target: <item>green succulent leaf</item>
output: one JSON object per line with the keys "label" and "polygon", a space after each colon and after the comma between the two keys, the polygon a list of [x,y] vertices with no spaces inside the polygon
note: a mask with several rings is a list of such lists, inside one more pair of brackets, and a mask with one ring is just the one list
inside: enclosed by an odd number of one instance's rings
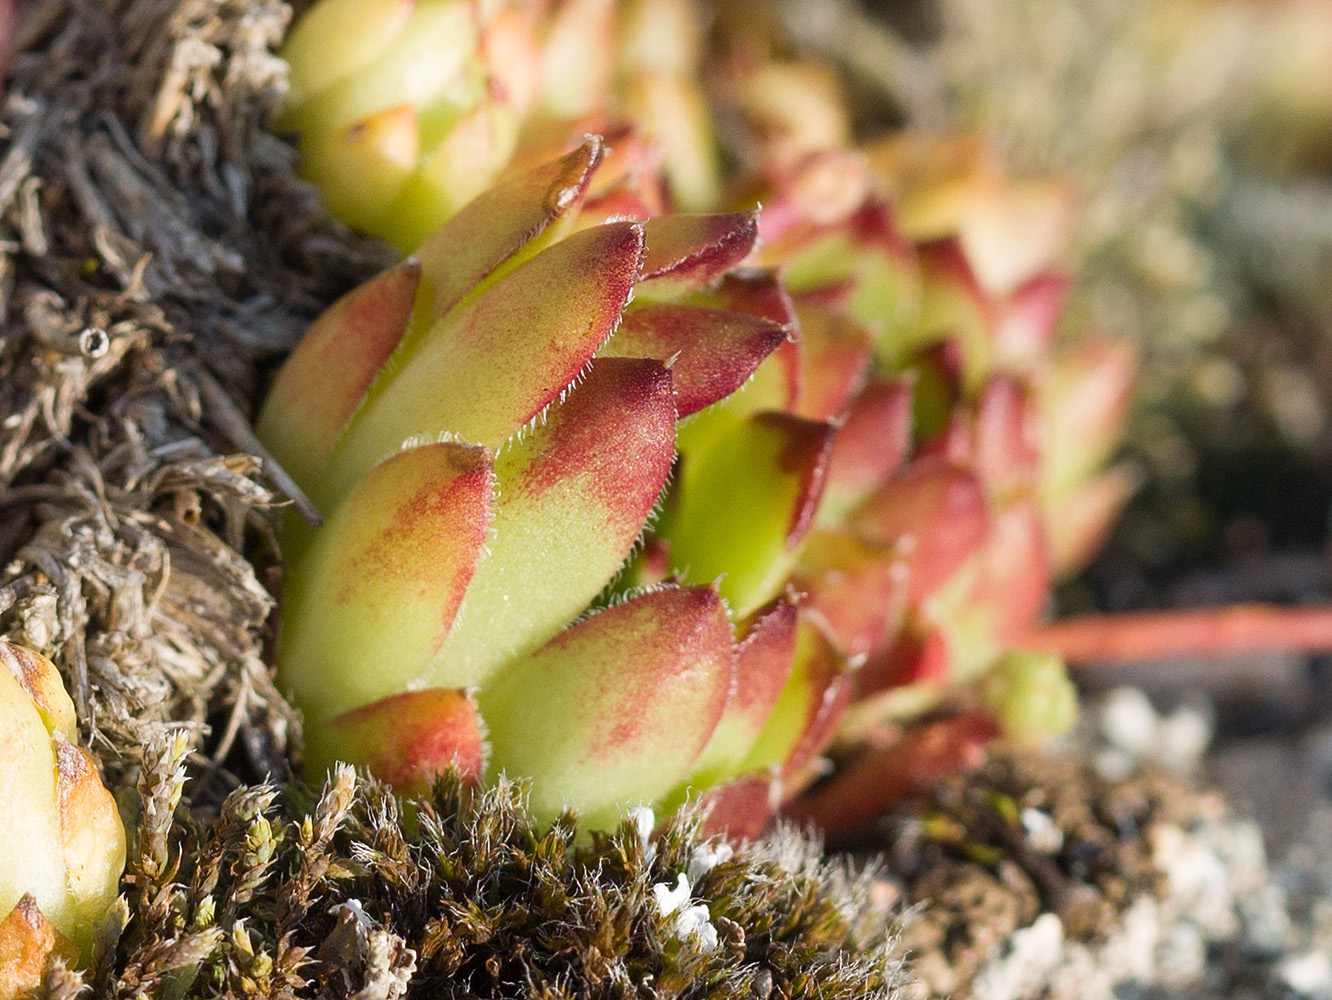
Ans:
{"label": "green succulent leaf", "polygon": [[832,740],[837,722],[849,703],[851,691],[844,661],[822,630],[802,615],[797,624],[794,659],[791,673],[755,743],[739,766],[741,772],[775,769],[779,774],[788,775],[804,767]]}
{"label": "green succulent leaf", "polygon": [[343,78],[353,75],[376,62],[398,39],[408,23],[417,0],[322,0],[301,17],[289,35],[281,53],[289,67],[290,89],[285,103],[289,112],[298,109],[307,101]]}
{"label": "green succulent leaf", "polygon": [[591,826],[612,824],[621,809],[659,799],[684,777],[708,741],[725,708],[734,673],[731,631],[724,605],[712,588],[659,589],[608,609],[572,627],[529,656],[514,663],[480,693],[480,704],[495,746],[489,771],[533,778],[531,805],[537,815],[551,820],[567,807],[575,807]]}
{"label": "green succulent leaf", "polygon": [[[417,107],[423,121],[423,129],[441,134],[445,126],[460,117],[483,94],[484,82],[473,59],[477,47],[480,28],[474,6],[457,0],[419,0],[411,6],[406,23],[391,33],[400,11],[364,31],[363,59],[356,73],[342,73],[287,111],[282,125],[303,130],[326,130],[346,127],[386,108],[407,104]],[[303,58],[307,42],[297,38],[297,54]],[[367,21],[366,14],[358,14],[353,21],[359,28]],[[312,52],[307,61],[318,57]]]}
{"label": "green succulent leaf", "polygon": [[672,563],[685,582],[700,583],[721,579],[720,590],[738,616],[747,616],[777,593],[796,559],[798,543],[809,528],[820,497],[835,431],[831,425],[777,412],[764,412],[742,421],[699,458],[686,454],[678,495],[678,505],[668,533]]}
{"label": "green succulent leaf", "polygon": [[301,137],[302,170],[304,177],[319,188],[322,200],[329,212],[352,227],[366,231],[380,231],[383,218],[417,171],[421,154],[418,116],[410,105],[398,105],[374,113],[356,122],[336,129],[309,131]]}
{"label": "green succulent leaf", "polygon": [[605,155],[601,138],[593,135],[563,157],[503,179],[463,207],[428,237],[415,253],[421,261],[429,291],[429,303],[432,317],[444,316],[485,280],[492,280],[567,234],[565,226],[554,223],[572,221],[584,199],[593,175]]}
{"label": "green succulent leaf", "polygon": [[797,651],[797,609],[790,599],[781,597],[762,608],[740,627],[742,637],[736,646],[736,685],[725,712],[693,771],[689,783],[698,788],[705,788],[740,774],[740,765],[759,738],[791,674]]}
{"label": "green succulent leaf", "polygon": [[525,439],[505,450],[495,463],[500,493],[487,554],[478,567],[458,622],[431,669],[430,683],[450,687],[481,683],[505,661],[529,653],[575,618],[616,574],[638,538],[669,475],[674,454],[675,417],[669,372],[655,360],[598,358],[584,380]]}
{"label": "green succulent leaf", "polygon": [[284,587],[284,617],[280,645],[280,680],[316,721],[399,691],[416,681],[446,639],[487,537],[494,477],[487,449],[442,442],[401,452],[376,467],[362,479],[315,535],[308,550],[290,572]]}
{"label": "green succulent leaf", "polygon": [[562,395],[615,328],[637,278],[643,240],[641,226],[623,222],[599,227],[569,236],[532,258],[437,322],[413,356],[351,424],[310,493],[317,504],[342,495],[381,458],[414,438],[432,439],[444,432],[497,449]]}
{"label": "green succulent leaf", "polygon": [[420,277],[420,267],[411,259],[379,275],[343,296],[315,321],[279,371],[256,423],[256,434],[283,467],[300,483],[311,483],[401,337],[411,313]]}
{"label": "green succulent leaf", "polygon": [[313,731],[306,748],[306,775],[317,778],[338,760],[368,769],[400,794],[426,794],[440,774],[451,767],[462,779],[478,780],[484,770],[486,751],[484,730],[473,698],[465,690],[432,688],[396,694],[340,715]]}

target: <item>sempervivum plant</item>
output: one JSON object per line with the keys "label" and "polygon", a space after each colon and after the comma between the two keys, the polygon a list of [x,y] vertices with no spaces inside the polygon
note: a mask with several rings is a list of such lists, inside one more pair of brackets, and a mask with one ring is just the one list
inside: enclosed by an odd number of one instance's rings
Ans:
{"label": "sempervivum plant", "polygon": [[719,193],[717,158],[697,73],[702,23],[691,0],[585,0],[475,3],[470,0],[322,0],[298,21],[283,51],[290,67],[290,90],[279,125],[300,135],[304,174],[318,185],[331,212],[351,225],[384,238],[408,252],[446,218],[491,184],[511,162],[534,163],[566,151],[569,136],[612,130],[616,121],[630,121],[664,153],[663,170],[675,204],[692,210],[711,206]]}
{"label": "sempervivum plant", "polygon": [[[574,804],[594,823],[612,819],[620,805],[659,800],[705,761],[744,756],[764,725],[795,651],[790,612],[744,605],[737,646],[726,606],[710,580],[609,597],[587,613],[633,551],[672,472],[677,418],[710,406],[736,389],[789,333],[768,307],[781,294],[768,274],[727,273],[754,248],[754,215],[667,216],[643,222],[607,221],[586,199],[602,154],[600,140],[591,139],[561,159],[514,176],[461,210],[407,262],[347,296],[319,320],[279,373],[258,425],[261,435],[328,518],[317,530],[290,525],[279,659],[281,678],[306,713],[309,761],[318,769],[338,758],[367,764],[401,789],[418,788],[450,761],[466,774],[506,772],[534,777],[533,807],[545,817]],[[791,531],[803,530],[817,495],[832,428],[780,419],[749,466],[782,492]],[[765,655],[772,613],[786,623],[781,651]]]}
{"label": "sempervivum plant", "polygon": [[[1052,582],[1094,551],[1132,482],[1124,469],[1102,470],[1121,429],[1133,367],[1133,355],[1116,342],[1089,339],[1064,349],[1054,341],[1066,279],[1055,268],[1062,198],[1057,190],[1011,183],[978,165],[974,142],[919,144],[907,137],[870,149],[867,156],[821,151],[773,169],[761,224],[761,261],[783,264],[803,340],[791,347],[804,385],[794,404],[811,415],[840,421],[823,503],[795,570],[796,585],[841,652],[864,661],[854,680],[854,700],[841,724],[841,747],[848,760],[864,757],[809,797],[800,810],[837,826],[874,807],[876,797],[901,791],[883,773],[901,765],[900,725],[927,712],[952,714],[916,736],[942,762],[996,727],[1011,740],[1030,743],[1060,732],[1072,721],[1073,693],[1056,659],[1017,652],[1045,613]],[[834,205],[818,195],[831,181],[862,196]],[[881,749],[862,756],[865,742]]]}
{"label": "sempervivum plant", "polygon": [[[1056,658],[1016,652],[1044,611],[1054,576],[1092,548],[1125,491],[1126,475],[1100,472],[1118,433],[1132,358],[1104,342],[1056,352],[1053,339],[1066,280],[1054,270],[1067,199],[1057,186],[1015,185],[989,169],[972,140],[923,145],[903,139],[852,154],[833,95],[819,90],[800,105],[820,128],[760,102],[751,153],[762,170],[733,197],[764,212],[710,217],[660,215],[680,186],[680,150],[701,150],[622,100],[666,146],[667,184],[641,132],[621,132],[600,171],[597,140],[544,167],[508,167],[507,178],[458,211],[467,186],[432,168],[498,170],[519,142],[469,157],[447,145],[467,132],[446,88],[419,92],[389,86],[445,4],[420,4],[374,44],[349,36],[335,0],[324,0],[288,46],[308,165],[346,217],[409,247],[425,228],[457,211],[406,263],[333,308],[279,376],[259,429],[330,520],[317,531],[291,526],[281,656],[282,675],[308,716],[311,762],[368,762],[400,787],[418,784],[449,759],[466,771],[533,775],[539,812],[577,804],[600,823],[620,806],[708,792],[716,822],[752,831],[820,772],[819,756],[835,736],[845,775],[913,769],[913,753],[943,767],[997,732],[1030,743],[1060,732],[1072,721],[1073,693]],[[696,51],[684,44],[679,5],[649,2],[474,10],[464,77],[493,80],[475,107],[493,109],[525,93],[523,162],[566,132],[569,118],[603,123],[616,94],[650,78],[678,97]],[[603,58],[615,27],[630,41],[655,23],[678,57],[652,75],[652,46],[627,44],[617,93]],[[368,104],[399,109],[409,154],[388,178]],[[311,67],[307,38],[333,37],[374,51]],[[852,821],[839,806],[836,779],[799,808],[824,820]],[[536,83],[505,79],[522,66],[581,68]],[[428,123],[445,145],[422,159]],[[530,95],[548,103],[543,132]],[[330,132],[328,108],[348,120]]]}
{"label": "sempervivum plant", "polygon": [[23,647],[0,641],[0,915],[0,997],[17,996],[38,985],[52,954],[73,962],[90,957],[94,932],[116,897],[126,852],[125,836],[114,799],[101,782],[92,759],[78,746],[74,706],[54,666],[45,657]]}

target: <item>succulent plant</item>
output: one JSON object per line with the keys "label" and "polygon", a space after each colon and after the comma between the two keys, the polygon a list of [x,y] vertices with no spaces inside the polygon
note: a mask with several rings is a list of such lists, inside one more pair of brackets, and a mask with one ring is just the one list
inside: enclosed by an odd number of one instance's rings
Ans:
{"label": "succulent plant", "polygon": [[584,133],[614,133],[618,122],[633,121],[640,138],[658,147],[674,203],[695,211],[715,204],[720,191],[718,157],[697,75],[702,20],[691,0],[641,0],[620,4],[599,0],[479,4],[462,0],[320,0],[298,21],[282,51],[290,66],[290,90],[278,125],[300,134],[304,174],[318,185],[331,212],[352,226],[386,238],[408,252],[454,212],[488,187],[513,162],[529,165],[563,152]]}
{"label": "succulent plant", "polygon": [[[772,107],[744,75],[783,78],[795,93],[810,68],[772,63],[731,71],[758,172],[727,196],[746,210],[762,199],[762,215],[672,216],[651,141],[621,130],[609,155],[595,138],[542,167],[520,166],[568,132],[568,120],[607,121],[613,74],[595,60],[616,30],[637,76],[682,83],[697,46],[657,54],[641,34],[656,23],[663,41],[690,33],[678,4],[641,2],[612,15],[605,3],[476,12],[459,73],[498,78],[477,108],[520,94],[526,139],[493,158],[434,154],[493,175],[515,154],[504,179],[459,210],[471,186],[436,177],[441,195],[419,200],[419,143],[393,185],[340,150],[326,194],[353,204],[345,216],[406,245],[431,220],[452,216],[408,261],[333,307],[279,374],[258,430],[330,520],[316,531],[289,525],[280,669],[307,717],[311,763],[365,762],[400,787],[420,787],[449,759],[467,773],[532,775],[538,814],[577,804],[598,824],[634,802],[674,802],[706,790],[718,824],[751,832],[820,772],[817,759],[833,739],[846,761],[867,741],[889,744],[926,712],[976,719],[977,739],[1003,730],[1024,743],[1067,722],[1068,684],[1057,669],[1023,673],[1022,683],[974,687],[1042,618],[1054,577],[1092,551],[1132,482],[1124,470],[1101,471],[1119,431],[1133,358],[1109,341],[1056,350],[1053,339],[1067,280],[1055,267],[1068,215],[1068,193],[1057,184],[1015,183],[994,168],[978,140],[894,138],[852,153],[833,90],[813,88],[796,108]],[[459,134],[458,115],[434,108],[451,90],[393,90],[388,84],[432,29],[418,6],[362,56],[309,67],[316,38],[330,51],[354,42],[334,0],[324,0],[289,42],[295,91],[290,105],[315,175],[330,122],[359,142],[372,105],[398,109],[414,135],[437,118],[448,143]],[[542,82],[502,81],[515,65],[549,69],[549,59],[580,69]],[[486,49],[513,45],[526,54],[512,64]],[[545,100],[544,131],[528,111]]]}
{"label": "succulent plant", "polygon": [[[752,213],[601,222],[586,198],[603,152],[599,139],[589,139],[571,154],[503,182],[453,217],[409,261],[347,297],[320,320],[279,373],[257,426],[269,447],[329,516],[321,528],[288,527],[280,676],[306,713],[309,759],[317,770],[339,757],[370,765],[401,788],[421,787],[450,760],[466,774],[505,771],[534,777],[533,808],[542,816],[576,804],[593,823],[612,820],[620,806],[657,800],[686,778],[697,762],[744,756],[765,719],[791,665],[795,618],[783,608],[760,609],[782,579],[743,592],[741,658],[766,686],[767,707],[728,706],[739,667],[727,607],[711,580],[661,585],[592,606],[633,551],[672,472],[678,417],[706,408],[733,391],[788,334],[786,326],[753,305],[780,293],[770,276],[729,272],[753,247],[756,229]],[[784,489],[777,547],[814,502],[832,428],[782,420],[759,431],[763,448],[746,466]],[[773,630],[786,657],[757,655]]]}
{"label": "succulent plant", "polygon": [[[1073,691],[1055,658],[1008,651],[1026,644],[1045,611],[1053,581],[1093,552],[1132,485],[1125,468],[1103,469],[1122,426],[1133,368],[1133,353],[1114,341],[1089,339],[1064,349],[1053,342],[1066,279],[1053,268],[1064,196],[1058,189],[1015,184],[970,162],[967,141],[913,148],[900,138],[853,157],[842,151],[814,152],[795,162],[777,159],[769,170],[756,263],[783,267],[798,336],[765,361],[752,385],[681,430],[682,470],[665,509],[687,512],[656,525],[671,571],[690,579],[691,553],[675,546],[699,529],[687,520],[691,462],[729,469],[728,489],[710,488],[708,506],[722,496],[743,497],[749,474],[734,457],[754,450],[736,436],[746,420],[772,421],[777,414],[836,423],[821,501],[810,515],[812,530],[773,564],[802,599],[801,612],[856,669],[844,675],[830,724],[838,732],[834,753],[852,774],[866,744],[890,748],[874,779],[881,791],[898,788],[882,771],[903,766],[900,730],[927,713],[958,714],[952,737],[982,741],[998,733],[1019,744],[1061,734],[1072,722]],[[839,798],[837,773],[794,809],[827,825],[851,822],[848,809],[822,814],[817,803]],[[788,772],[777,797],[790,797],[810,776]],[[862,788],[855,793],[860,809],[871,813],[883,800]],[[932,747],[927,726],[920,741],[938,761],[959,759]],[[822,192],[843,192],[840,206]]]}
{"label": "succulent plant", "polygon": [[0,814],[0,913],[7,914],[0,922],[0,997],[16,996],[39,984],[52,954],[73,962],[90,957],[93,933],[117,895],[126,852],[125,837],[115,802],[101,782],[94,762],[78,744],[74,707],[53,664],[37,652],[0,641]]}

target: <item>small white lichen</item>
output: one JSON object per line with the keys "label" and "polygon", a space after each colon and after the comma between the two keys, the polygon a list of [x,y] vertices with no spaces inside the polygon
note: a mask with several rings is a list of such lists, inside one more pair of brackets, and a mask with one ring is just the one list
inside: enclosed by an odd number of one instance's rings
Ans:
{"label": "small white lichen", "polygon": [[658,912],[663,918],[674,915],[673,930],[680,939],[694,937],[703,951],[714,951],[719,945],[719,937],[715,927],[711,922],[709,908],[702,904],[688,905],[692,894],[692,888],[686,873],[679,873],[674,887],[667,883],[656,883],[652,889]]}
{"label": "small white lichen", "polygon": [[731,858],[734,852],[730,844],[723,841],[718,841],[714,843],[703,843],[696,846],[691,854],[687,870],[688,878],[691,883],[697,883],[719,864],[723,863]]}
{"label": "small white lichen", "polygon": [[1026,833],[1028,842],[1033,849],[1048,854],[1054,854],[1062,848],[1064,843],[1064,834],[1049,814],[1029,806],[1021,811],[1021,822]]}
{"label": "small white lichen", "polygon": [[689,901],[692,891],[691,886],[685,874],[680,872],[674,889],[667,883],[656,883],[652,888],[658,911],[661,916],[668,916],[675,913]]}

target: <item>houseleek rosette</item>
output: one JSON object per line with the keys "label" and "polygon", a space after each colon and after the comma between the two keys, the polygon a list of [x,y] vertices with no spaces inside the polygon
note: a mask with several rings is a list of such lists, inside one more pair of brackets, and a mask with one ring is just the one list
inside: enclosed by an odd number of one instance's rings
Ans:
{"label": "houseleek rosette", "polygon": [[282,52],[290,67],[290,89],[277,125],[300,136],[303,173],[317,185],[330,212],[349,224],[411,250],[450,215],[488,187],[513,163],[530,164],[565,151],[570,136],[616,132],[626,121],[658,151],[673,204],[693,210],[714,206],[720,194],[719,158],[699,80],[702,22],[692,0],[579,0],[475,3],[468,0],[321,0],[298,20]]}
{"label": "houseleek rosette", "polygon": [[[647,80],[680,98],[700,58],[680,3],[583,3],[473,8],[475,47],[456,65],[491,82],[477,108],[507,105],[521,123],[509,144],[421,158],[419,142],[392,178],[336,149],[323,188],[333,207],[346,194],[345,218],[408,247],[476,188],[441,175],[422,188],[429,169],[472,170],[508,176],[426,240],[414,263],[379,281],[398,296],[389,308],[368,288],[334,310],[335,327],[357,308],[387,316],[373,352],[351,390],[328,421],[346,438],[327,451],[301,444],[274,448],[325,510],[334,509],[367,471],[406,440],[448,433],[452,450],[475,444],[469,490],[498,489],[499,504],[475,515],[465,554],[431,564],[476,566],[458,579],[430,672],[410,668],[390,681],[355,680],[350,701],[320,681],[298,695],[311,719],[316,761],[324,717],[368,748],[384,725],[364,703],[440,684],[475,750],[466,755],[478,772],[486,704],[536,647],[509,638],[532,599],[520,581],[568,593],[537,636],[581,615],[602,584],[596,621],[647,587],[710,588],[731,612],[733,690],[704,750],[663,789],[630,799],[674,801],[705,788],[721,824],[752,831],[822,770],[817,758],[832,740],[848,775],[867,744],[899,750],[923,717],[940,766],[996,732],[1022,744],[1057,735],[1072,722],[1074,692],[1056,661],[1018,649],[1045,611],[1054,578],[1091,553],[1133,481],[1124,469],[1103,470],[1120,430],[1133,359],[1118,343],[1091,339],[1067,350],[1054,340],[1067,280],[1057,267],[1069,200],[1060,186],[1004,178],[973,136],[926,140],[907,135],[848,152],[847,116],[816,66],[782,63],[744,45],[757,62],[724,68],[758,173],[733,187],[733,205],[763,204],[760,246],[734,222],[664,216],[708,130],[701,100],[676,100],[678,134],[625,96]],[[552,399],[551,419],[584,399],[588,426],[611,357],[663,362],[680,423],[656,486],[658,517],[624,513],[624,536],[585,567],[571,549],[544,569],[533,546],[487,563],[505,535],[506,482],[524,482],[523,450],[549,431],[513,436]],[[368,101],[392,103],[418,139],[433,120],[448,143],[467,132],[456,112],[434,114],[441,93],[383,87],[423,28],[394,27],[369,57],[308,69],[309,38],[341,32],[329,52],[355,39],[324,0],[288,44],[296,88],[288,111],[302,130],[308,171],[319,180],[322,108],[356,105],[344,138],[387,149],[372,127]],[[441,349],[433,368],[414,360],[431,322],[453,331],[485,296],[496,314],[548,298],[543,281],[581,299],[597,335],[564,360],[592,363],[592,387],[564,394],[577,368],[552,366],[535,407],[515,356]],[[562,245],[553,232],[587,240],[591,222],[642,228],[647,247],[630,305],[623,270],[596,276],[572,252],[520,287],[516,276]],[[543,173],[516,167],[565,138],[571,120],[605,125],[619,111],[629,118],[595,176],[539,194]],[[262,426],[277,441],[314,378],[278,385]],[[303,562],[294,571],[286,618],[318,619],[329,597],[303,598]],[[647,459],[601,470],[599,481],[626,501],[639,493],[609,484],[635,482]],[[425,418],[402,400],[447,393],[453,410]],[[451,245],[465,239],[496,246],[482,262]],[[559,312],[554,305],[526,320],[535,340]],[[537,752],[502,764],[515,773],[538,773]],[[501,421],[476,425],[506,395],[515,401]],[[492,720],[496,762],[511,752]],[[804,95],[773,104],[768,92]],[[288,552],[307,544],[293,531]]]}
{"label": "houseleek rosette", "polygon": [[[800,645],[793,606],[778,595],[729,610],[711,580],[666,583],[614,599],[603,595],[640,539],[672,471],[678,421],[732,394],[790,331],[763,303],[783,298],[770,274],[733,270],[755,247],[754,214],[621,219],[626,198],[589,199],[603,146],[591,138],[562,159],[511,177],[465,207],[420,247],[417,256],[353,292],[324,314],[280,370],[257,426],[267,445],[327,516],[322,527],[287,526],[279,677],[306,713],[307,763],[316,772],[337,758],[363,764],[408,791],[450,763],[471,776],[504,772],[533,778],[533,807],[545,817],[573,805],[594,823],[607,822],[622,807],[657,801],[700,773],[715,781],[749,765],[752,754],[790,756],[812,726],[793,714],[776,749],[767,724],[789,673],[827,654],[826,644]],[[779,547],[808,527],[833,435],[831,425],[781,415],[762,431],[761,448],[736,458],[777,525]]]}

